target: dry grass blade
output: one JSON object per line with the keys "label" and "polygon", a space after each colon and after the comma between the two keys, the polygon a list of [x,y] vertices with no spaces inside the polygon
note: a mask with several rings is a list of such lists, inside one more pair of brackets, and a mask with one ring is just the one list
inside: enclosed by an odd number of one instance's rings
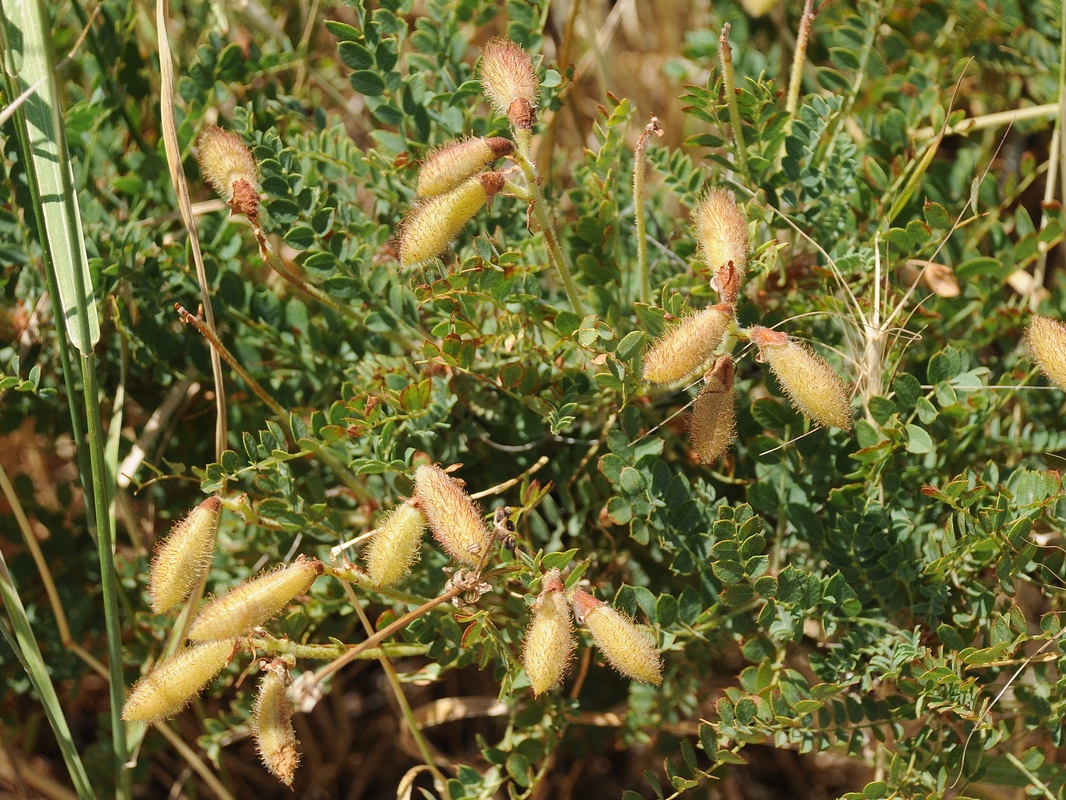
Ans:
{"label": "dry grass blade", "polygon": [[[200,289],[205,321],[211,330],[215,330],[210,293],[187,185],[181,161],[181,152],[175,122],[174,109],[175,85],[172,55],[167,32],[167,21],[169,17],[169,0],[157,0],[156,19],[161,79],[161,123],[167,160],[184,226],[189,236]],[[216,457],[221,457],[227,438],[227,423],[225,403],[225,390],[221,368],[221,360],[214,348],[210,350],[216,400]]]}

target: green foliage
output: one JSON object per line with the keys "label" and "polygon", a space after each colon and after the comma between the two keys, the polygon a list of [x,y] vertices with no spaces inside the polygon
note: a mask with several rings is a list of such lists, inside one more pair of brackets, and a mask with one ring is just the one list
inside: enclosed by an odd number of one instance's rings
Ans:
{"label": "green foliage", "polygon": [[[211,200],[192,152],[201,128],[214,123],[241,135],[260,166],[264,253],[244,220],[208,206],[197,218],[219,339],[248,377],[224,365],[229,441],[216,454],[209,343],[172,310],[200,302],[158,132],[143,8],[105,0],[71,69],[65,119],[100,319],[102,403],[132,472],[117,480],[125,671],[130,682],[162,655],[176,619],[149,614],[145,583],[153,541],[208,493],[223,496],[226,507],[205,591],[215,594],[300,552],[333,564],[307,594],[253,638],[261,652],[292,655],[304,680],[413,609],[424,609],[383,643],[398,675],[371,662],[336,673],[300,735],[337,766],[333,774],[312,759],[296,773],[297,795],[342,796],[354,773],[369,770],[364,796],[391,796],[409,769],[438,747],[455,768],[409,778],[441,798],[557,796],[566,785],[594,796],[721,797],[720,781],[756,781],[765,752],[789,753],[814,774],[816,752],[834,760],[846,784],[818,783],[826,797],[980,797],[1010,786],[1054,797],[1063,787],[1066,637],[1062,635],[1064,497],[1055,456],[1066,449],[1061,392],[1037,377],[1021,338],[1031,309],[1066,317],[1066,288],[1049,252],[1062,245],[1066,222],[1059,202],[1033,202],[1047,179],[1050,116],[938,138],[940,128],[987,113],[1055,102],[1061,33],[1055,8],[1013,3],[990,15],[973,3],[825,3],[814,22],[796,111],[785,105],[798,7],[753,19],[732,3],[716,7],[667,64],[663,107],[684,107],[683,127],[648,145],[645,201],[653,302],[639,303],[632,148],[649,115],[618,85],[602,96],[559,56],[557,9],[542,2],[451,0],[324,3],[319,20],[292,18],[273,26],[224,4],[182,4],[178,133],[194,202]],[[694,389],[659,390],[640,380],[644,352],[681,316],[719,301],[687,215],[709,185],[733,188],[753,245],[735,316],[737,439],[720,465],[697,465],[681,423]],[[498,162],[510,181],[436,263],[402,271],[395,243],[414,208],[419,161],[460,136],[518,136],[484,101],[476,64],[481,44],[505,34],[535,57],[542,92],[532,154]],[[0,344],[0,428],[16,450],[48,448],[72,435],[54,325],[29,321],[46,288],[25,165],[6,126],[0,199],[0,274],[7,344]],[[514,522],[514,550],[494,544],[481,575],[450,603],[424,607],[463,581],[430,537],[406,581],[378,591],[357,576],[361,543],[342,547],[411,496],[414,468],[425,461],[452,467],[486,508]],[[523,667],[523,635],[549,569],[624,612],[654,634],[665,668],[661,687],[634,683],[609,670],[579,625],[579,654],[561,690],[533,698]],[[105,658],[99,579],[79,490],[65,474],[48,493],[33,460],[10,457],[16,503],[51,534],[44,552],[75,642]],[[253,661],[245,649],[176,728],[234,796],[292,796],[231,766],[255,758],[246,740],[255,681],[237,681]],[[806,341],[854,386],[855,431],[813,429],[754,358],[744,331],[758,323]],[[78,693],[91,671],[65,650],[37,574],[5,506],[4,549],[52,676],[67,681],[71,708],[103,720],[107,707]],[[0,675],[12,699],[1,717],[25,752],[38,714],[18,660],[0,650]],[[145,796],[170,790],[156,757],[171,745],[149,730],[132,780]],[[729,21],[743,157],[726,106],[717,37]],[[537,185],[586,310],[572,307],[552,238],[529,209]],[[72,47],[81,28],[79,4],[54,11],[57,45]],[[949,266],[960,287],[955,296],[915,277],[927,261]],[[373,749],[400,725],[424,730],[401,755]],[[100,759],[85,757],[101,797],[114,779]],[[86,752],[109,749],[107,725],[85,734]],[[164,438],[133,443],[159,408]],[[599,759],[618,767],[606,780],[580,768]],[[327,304],[279,275],[285,269],[333,301]],[[576,134],[568,127],[585,106],[598,111]],[[1025,290],[1018,269],[1038,278]],[[334,730],[348,751],[331,751]]]}

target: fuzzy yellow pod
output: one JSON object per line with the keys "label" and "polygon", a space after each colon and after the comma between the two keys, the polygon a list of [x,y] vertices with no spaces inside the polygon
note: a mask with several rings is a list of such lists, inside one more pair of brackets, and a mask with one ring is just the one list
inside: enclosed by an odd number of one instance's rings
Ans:
{"label": "fuzzy yellow pod", "polygon": [[174,654],[171,658],[158,663],[134,685],[122,709],[122,720],[152,723],[175,716],[228,664],[235,647],[233,639],[191,646]]}
{"label": "fuzzy yellow pod", "polygon": [[252,730],[260,757],[265,767],[286,786],[291,786],[300,757],[297,749],[298,743],[292,723],[294,707],[286,692],[286,673],[283,667],[271,664],[266,666],[266,670],[260,683],[252,718]]}
{"label": "fuzzy yellow pod", "polygon": [[479,508],[458,482],[436,466],[422,465],[415,472],[415,503],[427,520],[435,538],[452,558],[472,566],[477,565],[483,549],[493,536],[486,526]]}
{"label": "fuzzy yellow pod", "polygon": [[259,216],[259,195],[258,166],[251,151],[238,134],[212,125],[204,128],[198,140],[198,159],[203,176],[217,193],[223,197],[234,212],[244,214],[255,223]]}
{"label": "fuzzy yellow pod", "polygon": [[766,14],[778,4],[779,0],[741,0],[741,4],[747,14],[753,17],[757,18]]}
{"label": "fuzzy yellow pod", "polygon": [[648,350],[644,358],[643,378],[649,382],[661,385],[676,386],[684,383],[701,373],[726,335],[733,317],[731,308],[725,304],[719,304],[685,317]]}
{"label": "fuzzy yellow pod", "polygon": [[148,590],[151,598],[151,608],[156,613],[163,613],[182,603],[198,584],[209,565],[212,557],[219,520],[221,503],[218,497],[210,497],[205,500],[187,516],[173,527],[167,537],[157,546],[155,556],[150,567]]}
{"label": "fuzzy yellow pod", "polygon": [[525,669],[535,696],[555,688],[561,682],[567,671],[576,647],[576,639],[571,611],[563,592],[563,584],[556,579],[549,585],[538,599],[532,620],[525,639],[523,658]]}
{"label": "fuzzy yellow pod", "polygon": [[501,173],[493,172],[479,175],[469,179],[451,191],[427,200],[417,207],[402,225],[398,240],[400,261],[403,266],[417,265],[431,260],[439,256],[492,197],[503,188],[504,179]]}
{"label": "fuzzy yellow pod", "polygon": [[725,454],[736,435],[736,395],[734,389],[735,366],[731,357],[727,355],[720,357],[704,378],[704,384],[695,401],[692,413],[688,421],[693,451],[701,462],[707,464],[715,463]]}
{"label": "fuzzy yellow pod", "polygon": [[1066,390],[1066,325],[1054,318],[1034,314],[1027,331],[1027,339],[1031,355],[1043,374],[1061,389]]}
{"label": "fuzzy yellow pod", "polygon": [[262,624],[276,615],[297,596],[306,592],[324,569],[320,561],[300,557],[288,566],[263,574],[259,577],[239,585],[226,594],[215,599],[202,609],[194,621],[188,635],[193,641],[211,641],[234,638]]}
{"label": "fuzzy yellow pod", "polygon": [[480,137],[448,143],[436,150],[427,157],[420,171],[417,189],[418,194],[424,197],[434,197],[451,191],[483,170],[499,158],[511,154],[514,150],[514,145],[509,139],[502,137]]}
{"label": "fuzzy yellow pod", "polygon": [[410,504],[405,504],[392,511],[370,539],[365,555],[368,573],[375,585],[380,588],[393,585],[405,576],[418,557],[421,539],[427,523],[423,513]]}
{"label": "fuzzy yellow pod", "polygon": [[814,423],[826,427],[837,427],[850,432],[852,425],[849,390],[827,363],[804,346],[791,339],[783,333],[758,326],[750,329],[751,340],[759,347],[759,358],[767,363],[795,408]]}
{"label": "fuzzy yellow pod", "polygon": [[588,629],[594,641],[612,667],[625,676],[654,685],[660,685],[662,681],[662,664],[652,636],[640,628],[631,620],[612,607],[582,591],[574,591],[571,597],[575,615]]}
{"label": "fuzzy yellow pod", "polygon": [[480,67],[480,80],[483,90],[496,111],[507,115],[511,124],[520,129],[530,129],[534,121],[539,89],[539,83],[532,57],[516,43],[506,38],[498,37],[489,41],[483,49]]}
{"label": "fuzzy yellow pod", "polygon": [[738,206],[732,193],[718,189],[712,189],[705,194],[693,210],[695,232],[705,261],[712,270],[717,271],[731,261],[736,271],[736,282],[740,281],[747,263],[749,244],[746,218]]}

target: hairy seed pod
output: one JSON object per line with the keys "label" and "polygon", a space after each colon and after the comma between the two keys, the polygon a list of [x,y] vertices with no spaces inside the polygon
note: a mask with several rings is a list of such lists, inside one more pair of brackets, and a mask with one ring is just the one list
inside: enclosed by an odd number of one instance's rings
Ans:
{"label": "hairy seed pod", "polygon": [[191,646],[158,663],[134,685],[122,709],[122,719],[129,721],[140,721],[151,723],[175,716],[228,664],[236,643],[232,639]]}
{"label": "hairy seed pod", "polygon": [[261,680],[251,722],[252,730],[262,762],[268,770],[286,786],[291,786],[299,760],[298,745],[292,723],[294,707],[286,692],[287,672],[279,661],[264,666],[265,672]]}
{"label": "hairy seed pod", "polygon": [[490,172],[473,177],[449,192],[429,199],[417,206],[404,222],[399,233],[399,252],[401,265],[406,267],[430,261],[440,255],[479,211],[503,188],[504,180],[502,173]]}
{"label": "hairy seed pod", "polygon": [[416,470],[414,499],[418,508],[425,516],[436,539],[451,557],[472,566],[478,564],[481,552],[492,538],[478,507],[458,482],[436,466],[422,465]]}
{"label": "hairy seed pod", "polygon": [[648,350],[644,359],[643,378],[649,382],[661,385],[676,386],[684,383],[702,372],[718,347],[724,339],[732,321],[732,310],[727,304],[720,304],[685,317]]}
{"label": "hairy seed pod", "polygon": [[426,519],[420,511],[410,504],[404,504],[393,510],[371,538],[365,554],[368,574],[377,588],[391,586],[404,577],[418,557],[421,539],[426,526]]}
{"label": "hairy seed pod", "polygon": [[731,356],[723,355],[717,359],[713,367],[704,377],[704,384],[695,401],[693,411],[688,420],[693,450],[699,460],[706,464],[715,463],[725,454],[736,435],[736,395],[734,389],[735,366]]}
{"label": "hairy seed pod", "polygon": [[500,157],[510,155],[514,150],[514,145],[509,139],[501,137],[480,137],[448,143],[436,150],[427,157],[420,171],[417,188],[418,194],[424,197],[434,197],[451,191],[483,170]]}
{"label": "hairy seed pod", "polygon": [[158,545],[150,569],[148,589],[151,599],[152,610],[156,613],[164,613],[183,602],[198,584],[211,561],[219,522],[221,502],[218,497],[210,497],[205,500],[187,516],[173,527],[167,537]]}
{"label": "hairy seed pod", "polygon": [[204,128],[198,140],[198,160],[204,177],[216,192],[230,205],[234,212],[244,214],[254,222],[259,218],[259,199],[258,166],[250,150],[239,135],[212,125]]}
{"label": "hairy seed pod", "polygon": [[525,637],[523,659],[526,672],[535,695],[539,695],[556,687],[566,674],[576,646],[576,640],[571,611],[564,594],[562,582],[556,577],[548,582],[537,601],[531,623]]}
{"label": "hairy seed pod", "polygon": [[322,562],[301,557],[289,565],[266,573],[254,579],[239,585],[226,594],[215,599],[202,609],[194,621],[188,635],[193,641],[210,641],[234,638],[274,617],[297,596],[308,591],[314,581],[323,571]]}
{"label": "hairy seed pod", "polygon": [[1054,318],[1034,314],[1027,331],[1027,340],[1032,358],[1046,377],[1061,389],[1066,390],[1066,325]]}
{"label": "hairy seed pod", "polygon": [[507,115],[510,122],[517,129],[531,129],[535,118],[539,86],[536,70],[532,58],[517,43],[505,38],[494,38],[483,47],[480,68],[480,80],[483,90],[497,112]]}
{"label": "hairy seed pod", "polygon": [[751,340],[759,347],[759,358],[767,363],[794,407],[814,423],[826,427],[837,427],[850,432],[852,424],[849,390],[827,363],[804,346],[789,338],[786,334],[763,327],[757,326],[750,329]]}
{"label": "hairy seed pod", "polygon": [[594,641],[612,667],[627,677],[655,685],[660,685],[662,681],[662,665],[652,636],[640,628],[631,620],[612,607],[582,591],[574,591],[570,597],[576,616],[588,629]]}
{"label": "hairy seed pod", "polygon": [[[732,193],[718,189],[712,189],[705,194],[693,210],[695,233],[705,260],[711,270],[717,272],[727,264],[732,263],[735,271],[732,288],[738,288],[746,266],[749,247],[747,224],[744,214],[737,205]],[[727,299],[726,294],[730,286],[719,286],[723,302],[735,302],[735,293],[732,301]]]}

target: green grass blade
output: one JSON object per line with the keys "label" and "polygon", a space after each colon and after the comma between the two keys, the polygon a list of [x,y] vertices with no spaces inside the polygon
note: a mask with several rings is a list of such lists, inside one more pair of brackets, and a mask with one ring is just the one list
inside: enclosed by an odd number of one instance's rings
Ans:
{"label": "green grass blade", "polygon": [[19,93],[40,82],[40,87],[20,106],[31,155],[26,167],[37,187],[44,224],[44,244],[54,264],[67,333],[75,347],[84,354],[91,352],[100,335],[85,247],[81,219],[67,150],[47,14],[41,0],[2,0],[4,19],[5,65]]}
{"label": "green grass blade", "polygon": [[[107,637],[110,680],[111,724],[118,798],[131,797],[131,775],[127,766],[126,729],[120,715],[125,690],[123,674],[117,579],[113,561],[114,521],[108,500],[110,479],[106,472],[103,430],[93,348],[99,338],[99,326],[87,261],[80,215],[66,143],[47,13],[42,0],[0,0],[0,30],[4,46],[4,65],[8,85],[19,91],[42,80],[41,89],[17,108],[15,125],[39,224],[50,286],[58,287],[57,329],[66,331],[72,345],[80,351],[83,409],[87,425],[91,482],[87,480],[81,446],[78,450],[87,507],[95,523]],[[72,406],[72,420],[79,427],[79,411]]]}
{"label": "green grass blade", "polygon": [[[91,786],[87,773],[78,753],[57,695],[48,673],[45,660],[39,648],[29,619],[2,553],[0,553],[0,594],[11,628],[10,632],[5,625],[1,629],[26,672],[36,695],[44,709],[56,738],[71,778],[79,797],[88,800],[96,797]],[[6,495],[15,493],[5,472],[0,468],[0,485]]]}

